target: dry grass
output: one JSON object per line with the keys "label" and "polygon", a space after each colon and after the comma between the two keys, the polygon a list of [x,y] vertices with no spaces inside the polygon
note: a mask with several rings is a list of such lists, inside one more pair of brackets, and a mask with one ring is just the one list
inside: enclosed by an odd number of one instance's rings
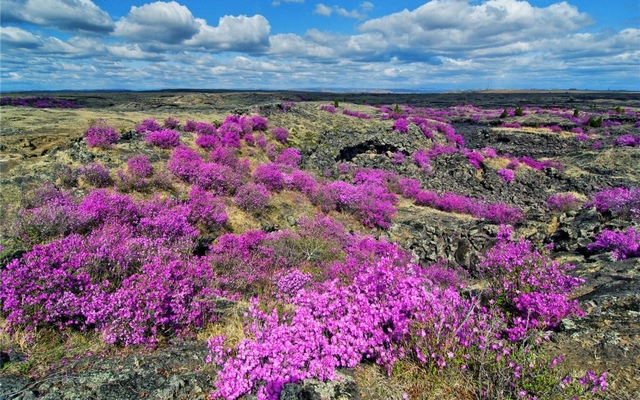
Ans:
{"label": "dry grass", "polygon": [[14,363],[9,363],[3,368],[3,372],[9,374],[22,374],[27,373],[41,375],[49,372],[50,368],[60,364],[65,360],[72,360],[92,354],[112,352],[114,347],[104,343],[97,333],[68,330],[61,331],[54,328],[46,328],[28,332],[23,329],[15,329],[10,335],[6,330],[6,320],[0,319],[0,347],[3,351],[12,350],[22,352],[26,357],[25,361]]}
{"label": "dry grass", "polygon": [[510,161],[508,158],[500,157],[496,157],[494,158],[486,158],[483,162],[484,165],[489,168],[494,170],[498,170],[506,168]]}
{"label": "dry grass", "polygon": [[374,364],[362,364],[356,367],[354,374],[354,378],[361,391],[361,399],[403,399],[407,398],[419,400],[436,399],[471,399],[468,384],[459,373],[448,370],[442,373],[434,373],[427,371],[419,364],[406,360],[400,360],[393,366],[393,372],[390,377],[383,368]]}

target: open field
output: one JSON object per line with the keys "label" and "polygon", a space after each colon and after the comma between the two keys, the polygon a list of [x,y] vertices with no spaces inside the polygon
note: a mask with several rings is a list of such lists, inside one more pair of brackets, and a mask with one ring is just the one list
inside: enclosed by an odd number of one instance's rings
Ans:
{"label": "open field", "polygon": [[[0,325],[0,398],[204,398],[213,393],[220,397],[321,398],[572,398],[635,399],[640,389],[640,100],[636,92],[495,91],[432,94],[187,91],[139,92],[54,93],[82,108],[40,108],[9,106],[0,107]],[[10,98],[53,96],[49,93],[11,94]],[[86,133],[92,126],[96,135],[94,146]]]}

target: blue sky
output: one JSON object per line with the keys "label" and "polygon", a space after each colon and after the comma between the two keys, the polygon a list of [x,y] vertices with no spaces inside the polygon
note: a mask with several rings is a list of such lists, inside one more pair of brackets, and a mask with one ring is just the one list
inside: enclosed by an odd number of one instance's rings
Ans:
{"label": "blue sky", "polygon": [[0,89],[5,92],[23,90],[160,89],[165,88],[244,89],[397,90],[436,91],[505,88],[640,90],[640,1],[634,0],[597,1],[593,0],[445,0],[417,1],[245,0],[223,1],[184,0],[173,1],[51,0],[3,0],[0,9]]}

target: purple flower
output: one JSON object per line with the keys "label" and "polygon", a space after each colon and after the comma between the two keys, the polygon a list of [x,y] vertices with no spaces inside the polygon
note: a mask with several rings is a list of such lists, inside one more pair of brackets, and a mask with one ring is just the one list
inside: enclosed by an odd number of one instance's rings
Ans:
{"label": "purple flower", "polygon": [[514,171],[511,169],[501,169],[497,171],[497,174],[507,183],[511,183],[514,179],[514,175],[515,177]]}
{"label": "purple flower", "polygon": [[180,146],[180,136],[179,132],[172,130],[167,129],[165,130],[154,131],[147,133],[144,137],[144,141],[149,144],[165,149],[168,149]]}
{"label": "purple flower", "polygon": [[86,136],[87,145],[91,147],[108,148],[119,141],[120,135],[115,129],[115,128],[107,124],[105,120],[100,119],[90,127],[85,134]]}

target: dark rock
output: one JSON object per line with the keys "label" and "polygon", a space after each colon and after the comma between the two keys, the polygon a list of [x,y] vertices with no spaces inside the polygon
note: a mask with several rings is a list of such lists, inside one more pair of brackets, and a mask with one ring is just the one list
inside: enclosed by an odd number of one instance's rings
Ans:
{"label": "dark rock", "polygon": [[359,398],[358,391],[353,377],[342,373],[338,373],[339,380],[324,382],[313,379],[308,379],[296,384],[291,383],[284,386],[279,398],[281,400],[350,400]]}

